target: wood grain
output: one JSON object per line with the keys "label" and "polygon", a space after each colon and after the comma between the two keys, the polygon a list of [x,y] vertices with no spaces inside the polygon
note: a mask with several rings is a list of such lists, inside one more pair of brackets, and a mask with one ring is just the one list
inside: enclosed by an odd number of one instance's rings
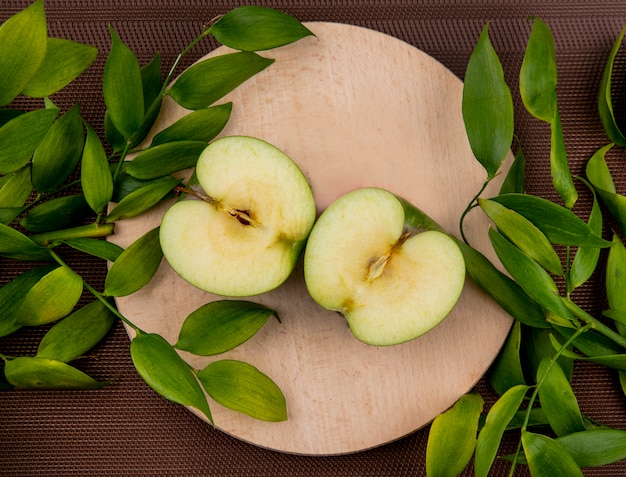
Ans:
{"label": "wood grain", "polygon": [[[320,211],[341,194],[362,186],[384,187],[417,205],[450,231],[457,232],[459,215],[484,182],[485,174],[471,154],[461,115],[462,82],[442,65],[419,50],[390,36],[358,27],[328,23],[307,24],[317,36],[265,54],[277,62],[224,99],[234,103],[232,119],[222,135],[242,134],[259,137],[281,148],[298,163],[310,181]],[[283,423],[266,423],[240,415],[211,402],[216,427],[241,439],[273,450],[308,455],[329,455],[356,452],[393,441],[423,427],[473,387],[496,357],[510,326],[512,319],[473,285],[468,283],[456,308],[439,327],[412,342],[388,348],[366,346],[352,337],[343,317],[320,308],[308,297],[299,266],[285,285],[272,292],[251,299],[277,309],[283,323],[271,319],[259,333],[241,347],[220,357],[242,359],[267,373],[281,388],[287,397],[289,420]],[[151,284],[132,296],[116,300],[121,312],[144,330],[158,332],[174,343],[184,317],[201,305],[217,297],[198,290],[181,280],[164,261]],[[119,222],[112,240],[124,247],[157,224],[169,204],[165,204],[138,218]],[[487,236],[488,222],[478,212],[469,214],[466,232],[472,244],[490,256]],[[167,100],[155,129],[160,129],[188,112]],[[201,368],[214,359],[183,355],[194,367]],[[493,193],[500,184],[493,183],[485,194]],[[223,46],[210,55],[227,52]]]}

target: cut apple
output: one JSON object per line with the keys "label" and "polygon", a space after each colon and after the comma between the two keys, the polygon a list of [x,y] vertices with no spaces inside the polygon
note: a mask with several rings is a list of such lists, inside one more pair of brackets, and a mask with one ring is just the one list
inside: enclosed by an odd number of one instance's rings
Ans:
{"label": "cut apple", "polygon": [[414,339],[435,327],[452,311],[460,296],[465,282],[465,263],[458,246],[434,221],[408,202],[385,190],[378,188],[363,188],[345,194],[332,203],[321,215],[310,234],[304,256],[304,270],[306,286],[313,299],[324,308],[339,312],[345,317],[354,336],[367,344],[382,346],[398,344]]}
{"label": "cut apple", "polygon": [[253,296],[272,290],[284,282],[293,270],[315,220],[316,208],[311,188],[306,178],[295,162],[275,146],[256,138],[244,136],[229,136],[214,141],[203,152],[197,161],[196,174],[203,193],[189,194],[186,199],[176,202],[165,213],[160,226],[160,241],[165,258],[172,268],[184,279],[198,288],[218,295],[231,296]]}

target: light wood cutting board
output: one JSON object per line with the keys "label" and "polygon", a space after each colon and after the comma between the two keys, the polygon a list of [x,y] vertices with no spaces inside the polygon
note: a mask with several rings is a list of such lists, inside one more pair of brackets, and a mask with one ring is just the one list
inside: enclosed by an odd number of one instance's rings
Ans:
{"label": "light wood cutting board", "polygon": [[[461,115],[462,82],[447,69],[419,50],[390,36],[358,27],[326,23],[306,24],[317,35],[281,49],[262,53],[278,61],[223,100],[234,102],[232,118],[222,135],[243,134],[259,137],[279,147],[298,163],[310,181],[320,211],[341,194],[361,186],[381,186],[408,199],[453,233],[457,233],[459,216],[484,181],[485,173],[472,156]],[[327,455],[356,452],[396,440],[424,426],[473,387],[494,360],[511,325],[511,318],[473,285],[468,283],[456,308],[439,327],[412,342],[388,348],[367,346],[353,338],[343,318],[316,305],[306,292],[300,266],[283,287],[252,299],[278,310],[283,323],[271,319],[259,333],[241,347],[217,358],[201,358],[183,354],[198,370],[214,359],[227,357],[246,361],[268,374],[286,394],[289,418],[285,423],[266,423],[238,414],[211,402],[214,421],[220,430],[256,445],[284,452],[313,455]],[[190,312],[216,297],[196,289],[179,278],[164,261],[152,282],[136,294],[116,300],[122,313],[146,331],[159,333],[174,344],[182,322]],[[158,223],[169,202],[138,218],[119,222],[112,240],[125,247]],[[479,212],[471,212],[465,232],[476,247],[488,253],[487,222]],[[188,112],[167,101],[155,129],[160,129]],[[500,185],[495,182],[485,194],[494,193]],[[227,52],[222,46],[211,55]]]}

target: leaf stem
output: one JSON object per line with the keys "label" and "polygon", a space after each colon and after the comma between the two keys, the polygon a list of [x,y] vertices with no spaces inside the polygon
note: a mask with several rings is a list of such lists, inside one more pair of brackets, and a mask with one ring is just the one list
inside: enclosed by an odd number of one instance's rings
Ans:
{"label": "leaf stem", "polygon": [[485,181],[482,186],[478,192],[471,200],[468,204],[466,208],[461,215],[459,223],[460,234],[464,242],[468,245],[470,245],[465,235],[464,230],[464,221],[467,214],[474,208],[478,205],[478,199],[493,178],[494,177],[488,177]]}
{"label": "leaf stem", "polygon": [[162,90],[161,88],[160,96],[164,95],[167,88],[172,78],[179,63],[186,54],[190,51],[203,39],[210,34],[211,28],[216,19],[215,19],[210,22],[209,27],[205,27],[201,34],[192,40],[190,44],[185,47],[178,55],[174,61],[163,83]]}
{"label": "leaf stem", "polygon": [[37,234],[33,234],[29,238],[41,246],[48,246],[54,242],[76,238],[90,238],[110,236],[114,230],[114,224],[104,224],[94,223],[87,225]]}
{"label": "leaf stem", "polygon": [[129,320],[116,309],[107,299],[107,298],[95,289],[87,282],[83,282],[85,287],[100,301],[116,316],[123,322],[129,326],[137,333],[144,333],[141,329]]}
{"label": "leaf stem", "polygon": [[[129,320],[117,310],[117,308],[112,305],[107,298],[90,285],[89,283],[83,280],[83,286],[97,298],[108,309],[117,317],[124,323],[131,327],[135,332],[139,333],[143,332],[142,330]],[[50,249],[50,254],[59,265],[70,268],[64,261],[60,256]]]}
{"label": "leaf stem", "polygon": [[581,308],[568,298],[564,298],[564,303],[575,316],[587,324],[588,324],[600,333],[622,347],[626,349],[626,336],[623,336],[606,325]]}
{"label": "leaf stem", "polygon": [[131,141],[127,141],[125,146],[123,150],[120,155],[119,161],[117,164],[117,166],[113,175],[113,183],[116,183],[118,177],[121,172],[125,159],[128,154],[129,150],[131,146]]}
{"label": "leaf stem", "polygon": [[[589,322],[586,325],[576,330],[576,331],[557,351],[550,361],[543,375],[539,377],[539,378],[530,397],[521,429],[521,433],[524,433],[527,429],[530,418],[530,414],[541,387],[553,366],[555,365],[562,354],[580,335],[586,332],[593,327],[593,323]],[[509,477],[513,477],[514,475],[517,462],[522,449],[522,442],[520,437],[517,447],[516,452],[512,461],[512,466],[509,473]]]}

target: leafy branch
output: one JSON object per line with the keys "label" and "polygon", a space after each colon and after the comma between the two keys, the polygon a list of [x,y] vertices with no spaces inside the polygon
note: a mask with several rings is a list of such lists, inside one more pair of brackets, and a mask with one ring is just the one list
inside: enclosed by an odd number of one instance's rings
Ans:
{"label": "leafy branch", "polygon": [[[611,80],[613,64],[624,35],[622,31],[610,54],[601,85],[598,104],[601,119],[611,143],[599,149],[587,162],[585,178],[577,178],[593,195],[593,203],[586,222],[571,211],[579,197],[568,164],[556,94],[557,72],[553,36],[547,24],[535,17],[520,72],[520,94],[525,107],[533,116],[549,125],[551,134],[550,165],[553,185],[564,205],[525,193],[523,153],[520,149],[497,196],[482,198],[485,187],[472,199],[460,221],[462,240],[459,245],[465,256],[469,276],[515,319],[506,343],[491,371],[491,384],[500,397],[486,414],[483,425],[477,427],[482,409],[482,397],[473,394],[471,399],[462,398],[453,408],[435,419],[429,437],[426,466],[428,476],[452,476],[462,472],[473,456],[475,476],[487,476],[497,455],[503,435],[507,430],[519,432],[518,449],[514,455],[500,457],[511,462],[510,475],[514,475],[517,465],[526,464],[532,475],[582,475],[581,468],[609,464],[626,458],[626,431],[597,424],[582,414],[570,383],[575,361],[591,361],[615,370],[626,394],[626,306],[625,290],[626,249],[623,238],[626,228],[626,197],[617,192],[605,159],[606,154],[617,145],[626,147],[626,141],[614,117],[611,99]],[[503,74],[499,59],[490,41],[486,24],[471,56],[466,72],[463,100],[463,113],[468,137],[475,156],[487,173],[486,185],[499,173],[512,145],[513,137],[512,96]],[[489,235],[494,251],[508,274],[503,274],[485,257],[467,243],[463,230],[465,214],[478,206],[493,223]],[[588,280],[600,268],[601,249],[608,249],[605,265],[605,293],[609,308],[596,318],[573,301],[573,292]],[[603,238],[603,212],[601,204],[618,226],[608,240]],[[440,426],[438,421],[447,421],[450,414],[460,421],[453,427]],[[451,449],[467,449],[462,454]],[[566,251],[559,255],[557,245]]]}
{"label": "leafy branch", "polygon": [[[267,375],[247,363],[221,359],[200,370],[193,369],[178,353],[179,349],[205,356],[223,353],[250,339],[275,311],[242,300],[219,302],[195,311],[185,322],[178,345],[171,345],[162,336],[142,330],[116,308],[114,298],[134,293],[151,281],[163,258],[157,228],[149,231],[125,249],[101,239],[113,233],[117,221],[138,216],[172,195],[182,181],[172,175],[194,166],[201,151],[220,133],[230,118],[231,103],[215,104],[248,79],[271,65],[275,61],[257,53],[289,44],[313,34],[295,18],[269,8],[251,6],[236,8],[214,20],[179,54],[163,79],[159,54],[144,66],[110,26],[111,46],[104,69],[102,88],[106,108],[103,139],[83,117],[78,103],[63,113],[50,98],[90,67],[99,52],[93,46],[48,37],[44,0],[38,0],[0,25],[0,205],[0,258],[32,262],[32,268],[0,288],[0,337],[27,327],[49,325],[35,356],[2,356],[6,384],[16,387],[46,389],[94,389],[109,383],[96,381],[69,363],[86,354],[105,337],[117,319],[123,321],[134,333],[129,352],[141,377],[163,397],[197,409],[212,421],[207,395],[229,408],[267,421],[287,420],[285,397]],[[71,268],[62,256],[67,247],[111,263],[102,291],[96,289]],[[179,61],[209,35],[236,51],[199,61],[172,82]],[[194,111],[154,136],[148,145],[143,144],[154,124],[165,96]],[[21,96],[43,100],[42,108],[24,111],[9,107]],[[219,328],[218,347],[199,346],[196,336],[206,336],[208,327]],[[79,307],[84,290],[93,296],[93,301]],[[130,152],[137,154],[133,161],[126,160]]]}

